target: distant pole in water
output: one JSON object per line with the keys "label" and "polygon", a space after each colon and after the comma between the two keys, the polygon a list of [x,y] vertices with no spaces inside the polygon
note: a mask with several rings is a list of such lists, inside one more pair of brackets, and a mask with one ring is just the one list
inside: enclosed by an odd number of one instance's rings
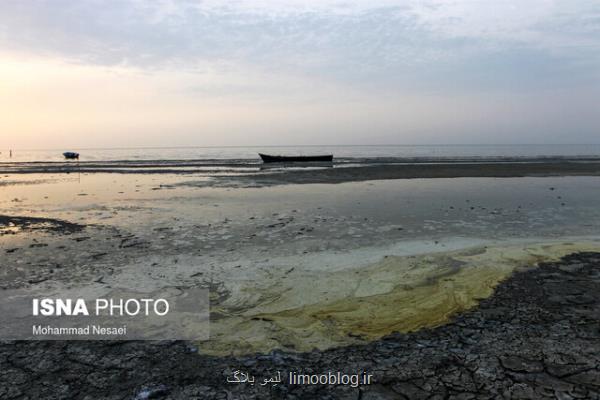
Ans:
{"label": "distant pole in water", "polygon": [[12,148],[9,152],[10,158],[12,158]]}

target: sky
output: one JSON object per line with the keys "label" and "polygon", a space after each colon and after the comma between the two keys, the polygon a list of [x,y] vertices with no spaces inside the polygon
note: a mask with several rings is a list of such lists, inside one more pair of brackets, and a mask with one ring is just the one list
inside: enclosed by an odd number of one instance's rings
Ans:
{"label": "sky", "polygon": [[567,1],[533,0],[316,1],[231,0],[227,1],[172,1],[168,0],[68,1],[3,0],[0,15],[0,148],[20,148],[263,145],[600,143],[600,2],[595,0]]}

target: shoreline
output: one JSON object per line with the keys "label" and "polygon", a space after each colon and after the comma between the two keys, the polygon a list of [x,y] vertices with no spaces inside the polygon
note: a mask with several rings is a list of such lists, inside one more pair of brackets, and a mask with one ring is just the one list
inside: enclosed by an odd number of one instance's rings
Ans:
{"label": "shoreline", "polygon": [[579,176],[600,176],[600,162],[589,162],[513,163],[507,162],[495,164],[478,163],[470,164],[426,164],[386,165],[334,168],[314,170],[297,170],[271,174],[257,175],[248,175],[229,177],[215,177],[218,183],[230,180],[235,180],[242,184],[247,183],[259,186],[290,184],[338,183],[380,180],[409,179],[462,178],[503,178],[526,177]]}
{"label": "shoreline", "polygon": [[[501,161],[429,162],[396,162],[336,163],[331,166],[315,165],[266,165],[255,163],[214,163],[202,161],[196,162],[179,161],[123,162],[41,163],[30,163],[0,164],[0,185],[10,186],[22,183],[14,177],[37,174],[42,178],[48,174],[109,174],[132,175],[172,175],[185,176],[190,181],[167,185],[233,187],[260,187],[290,184],[336,183],[402,179],[473,178],[547,177],[578,176],[600,176],[600,160],[559,159],[557,160],[517,161],[513,160]],[[202,177],[203,181],[194,181],[194,177]]]}
{"label": "shoreline", "polygon": [[[491,296],[481,301],[478,306],[457,316],[447,325],[405,334],[393,334],[367,344],[303,353],[274,352],[241,357],[211,357],[197,354],[195,346],[185,342],[118,342],[110,343],[88,342],[5,342],[0,344],[0,359],[6,367],[0,393],[6,398],[55,396],[68,392],[70,396],[121,399],[165,398],[180,399],[197,396],[208,399],[225,397],[254,398],[290,398],[327,396],[331,398],[400,398],[423,399],[434,396],[451,397],[467,393],[473,398],[552,398],[566,396],[594,399],[600,398],[600,335],[597,312],[600,302],[600,253],[573,253],[556,262],[543,263],[537,268],[517,271],[499,285]],[[374,374],[372,384],[359,387],[318,385],[291,385],[287,382],[274,386],[226,383],[236,368],[260,377],[299,371],[357,373],[363,371]],[[88,376],[89,386],[70,381],[68,376]]]}

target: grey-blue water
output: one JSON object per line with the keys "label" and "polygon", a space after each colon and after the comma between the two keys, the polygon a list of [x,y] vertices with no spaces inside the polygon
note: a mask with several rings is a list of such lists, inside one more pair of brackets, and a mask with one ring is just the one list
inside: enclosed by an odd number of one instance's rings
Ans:
{"label": "grey-blue water", "polygon": [[13,150],[12,159],[8,150],[0,150],[0,162],[10,162],[63,161],[63,151],[78,151],[81,155],[81,161],[124,161],[179,160],[246,161],[250,163],[259,161],[258,153],[289,155],[332,154],[338,160],[353,161],[376,158],[401,159],[474,159],[504,158],[571,157],[600,157],[600,144],[575,144],[571,145],[408,145],[368,146],[299,146],[277,147],[191,147],[145,148],[86,149],[70,148],[47,150]]}

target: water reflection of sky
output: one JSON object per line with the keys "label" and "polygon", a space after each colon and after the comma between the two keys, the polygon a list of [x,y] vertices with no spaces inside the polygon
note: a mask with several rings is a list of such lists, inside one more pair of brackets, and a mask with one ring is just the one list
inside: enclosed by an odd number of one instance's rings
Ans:
{"label": "water reflection of sky", "polygon": [[[291,185],[259,188],[218,188],[210,186],[210,178],[184,175],[102,174],[38,175],[28,174],[3,177],[2,181],[26,183],[0,185],[0,212],[9,215],[28,215],[120,224],[134,216],[134,225],[163,223],[170,218],[180,218],[190,224],[227,219],[231,221],[228,227],[235,236],[237,228],[245,231],[253,222],[247,219],[254,216],[291,215],[308,226],[322,223],[313,221],[315,216],[327,217],[330,227],[360,237],[359,242],[445,236],[508,237],[587,235],[597,234],[600,223],[600,177],[489,178],[415,179],[359,182],[336,184]],[[206,187],[189,187],[178,184],[206,179]],[[400,228],[387,231],[380,229],[385,226]],[[361,235],[360,230],[371,233]]]}

